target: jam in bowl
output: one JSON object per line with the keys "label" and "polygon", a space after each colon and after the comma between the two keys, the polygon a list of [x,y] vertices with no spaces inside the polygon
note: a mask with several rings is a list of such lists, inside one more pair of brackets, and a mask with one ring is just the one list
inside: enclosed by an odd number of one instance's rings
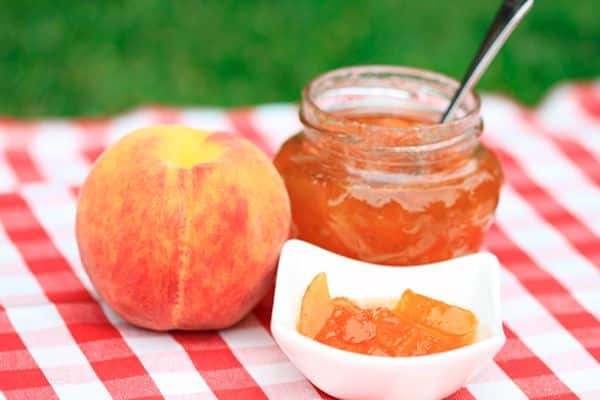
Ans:
{"label": "jam in bowl", "polygon": [[[468,383],[483,368],[487,366],[505,342],[500,309],[500,267],[496,258],[491,254],[482,252],[433,264],[399,268],[371,264],[347,258],[299,240],[289,240],[283,247],[278,267],[271,322],[271,331],[276,342],[298,370],[320,389],[336,398],[351,399],[442,399]],[[472,312],[478,324],[473,337],[472,333],[473,318],[456,325],[458,314],[450,312],[455,323],[438,325],[436,331],[444,325],[442,337],[451,333],[465,335],[459,347],[403,351],[393,354],[359,351],[353,346],[333,346],[330,340],[323,342],[314,339],[314,329],[297,325],[302,314],[304,295],[311,282],[320,273],[326,273],[330,298],[373,299],[375,304],[381,304],[379,299],[396,299],[408,290]],[[403,311],[414,310],[409,319],[424,322],[423,318],[431,319],[425,325],[440,319],[422,307],[409,307]],[[386,334],[387,328],[376,332],[378,336]],[[367,345],[373,341],[361,341]]]}

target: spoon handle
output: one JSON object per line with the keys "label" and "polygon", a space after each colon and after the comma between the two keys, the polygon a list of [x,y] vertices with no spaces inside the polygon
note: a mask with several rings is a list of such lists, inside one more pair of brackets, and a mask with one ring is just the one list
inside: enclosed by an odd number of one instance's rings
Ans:
{"label": "spoon handle", "polygon": [[462,81],[459,88],[454,95],[448,107],[442,117],[441,122],[445,122],[449,120],[456,107],[460,102],[464,94],[468,92],[477,82],[480,78],[509,36],[529,10],[533,4],[534,0],[504,0],[493,21],[488,30],[487,34]]}

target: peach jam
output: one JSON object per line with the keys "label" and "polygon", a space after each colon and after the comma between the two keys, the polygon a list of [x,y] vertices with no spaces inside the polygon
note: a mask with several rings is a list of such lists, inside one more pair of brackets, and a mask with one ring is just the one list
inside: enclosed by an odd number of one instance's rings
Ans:
{"label": "peach jam", "polygon": [[393,265],[415,265],[443,260],[477,251],[481,247],[485,232],[491,223],[498,203],[502,177],[502,171],[496,156],[478,140],[482,130],[478,96],[471,92],[461,102],[451,121],[441,124],[437,122],[457,86],[457,82],[440,74],[401,67],[368,66],[338,69],[318,77],[304,88],[300,114],[304,129],[284,143],[275,158],[275,164],[284,179],[290,197],[293,217],[293,236],[346,256],[374,263]]}

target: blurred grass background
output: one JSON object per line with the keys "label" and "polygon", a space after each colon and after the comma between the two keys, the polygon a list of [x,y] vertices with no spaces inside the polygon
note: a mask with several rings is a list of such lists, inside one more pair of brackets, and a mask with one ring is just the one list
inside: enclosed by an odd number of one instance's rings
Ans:
{"label": "blurred grass background", "polygon": [[[416,66],[435,70],[460,78],[499,4],[499,0],[410,1],[406,0],[344,0],[260,1],[228,0],[200,1],[134,0],[124,1],[22,0],[0,0],[0,114],[31,117],[50,115],[60,116],[109,114],[142,104],[240,106],[266,102],[297,101],[302,85],[312,77],[327,70],[346,65],[378,63]],[[552,84],[560,80],[593,78],[600,75],[600,4],[598,0],[538,0],[529,16],[511,38],[482,81],[478,88],[501,92],[528,104],[536,103]]]}

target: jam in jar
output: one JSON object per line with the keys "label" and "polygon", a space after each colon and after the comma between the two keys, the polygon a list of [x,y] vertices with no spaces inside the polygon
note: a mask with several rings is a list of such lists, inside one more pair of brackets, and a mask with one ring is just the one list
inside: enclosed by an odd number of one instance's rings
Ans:
{"label": "jam in jar", "polygon": [[392,265],[415,265],[438,261],[478,251],[497,207],[502,179],[502,171],[496,156],[478,140],[482,130],[479,96],[471,92],[462,100],[451,121],[441,124],[437,122],[458,85],[456,81],[437,73],[401,67],[367,66],[338,69],[318,77],[305,87],[300,112],[304,129],[283,144],[274,161],[285,182],[291,201],[293,221],[293,236],[346,256],[374,263]]}

